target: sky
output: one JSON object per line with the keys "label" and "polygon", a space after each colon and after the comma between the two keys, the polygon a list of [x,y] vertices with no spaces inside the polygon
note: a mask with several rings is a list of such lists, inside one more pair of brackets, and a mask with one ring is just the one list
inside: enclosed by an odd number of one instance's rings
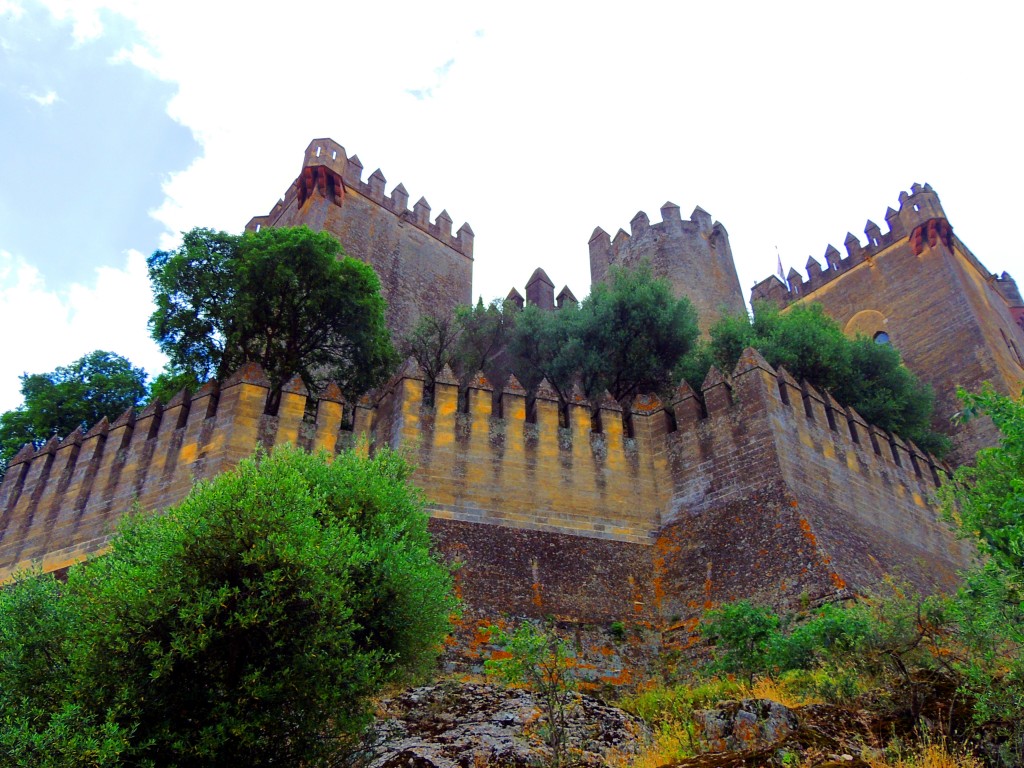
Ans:
{"label": "sky", "polygon": [[298,173],[305,147],[313,138],[332,137],[363,161],[365,178],[379,166],[391,187],[403,182],[413,202],[421,196],[475,230],[474,295],[489,300],[523,285],[537,265],[581,298],[589,291],[588,239],[597,225],[613,235],[643,209],[655,223],[666,200],[679,204],[685,217],[698,204],[727,228],[743,290],[776,271],[777,259],[798,269],[852,232],[862,237],[867,218],[885,227],[884,213],[914,181],[933,185],[956,232],[990,270],[1024,278],[1024,245],[1011,234],[1020,212],[1024,151],[1020,135],[1024,7],[1007,3],[788,2],[481,3],[219,2],[108,0],[0,0],[0,412],[19,405],[19,374],[49,371],[97,348],[118,352],[156,375],[164,360],[145,327],[152,308],[144,258],[155,250],[177,247],[181,232],[200,225],[239,233],[252,216],[267,213]]}

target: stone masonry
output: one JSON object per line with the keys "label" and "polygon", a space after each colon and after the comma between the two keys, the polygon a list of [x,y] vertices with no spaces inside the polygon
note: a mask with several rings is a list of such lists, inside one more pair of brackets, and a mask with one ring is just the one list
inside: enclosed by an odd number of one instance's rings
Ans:
{"label": "stone masonry", "polygon": [[620,229],[613,239],[600,226],[595,229],[589,242],[591,274],[594,283],[607,279],[608,269],[615,266],[634,267],[646,262],[656,277],[668,279],[677,297],[687,297],[697,310],[700,330],[706,334],[713,322],[724,314],[742,313],[745,309],[727,233],[723,225],[698,206],[687,221],[682,219],[678,205],[668,202],[661,208],[662,221],[652,225],[646,213],[638,212],[631,221],[631,235]]}
{"label": "stone masonry", "polygon": [[448,374],[437,378],[433,406],[425,405],[423,374],[409,362],[372,405],[364,401],[352,408],[352,430],[342,428],[345,404],[333,385],[320,395],[310,418],[306,392],[297,381],[285,389],[276,414],[265,413],[270,386],[259,367],[251,363],[225,381],[95,426],[15,456],[0,488],[0,579],[33,562],[55,571],[103,550],[118,519],[133,507],[156,512],[182,499],[195,481],[228,470],[257,447],[288,443],[331,453],[353,444],[371,452],[387,446],[407,451],[417,466],[413,481],[425,491],[438,548],[461,566],[458,576],[469,618],[513,613],[587,622],[628,618],[658,624],[740,595],[757,596],[777,605],[795,604],[803,598],[828,599],[867,587],[884,574],[898,571],[925,591],[952,585],[971,554],[937,517],[928,500],[946,469],[913,446],[867,425],[857,414],[772,368],[750,349],[729,377],[713,369],[700,395],[683,386],[669,404],[652,396],[639,398],[631,416],[634,437],[626,437],[623,414],[611,399],[601,404],[597,432],[588,402],[572,404],[568,428],[560,427],[557,404],[541,385],[534,421],[526,421],[526,394],[513,378],[499,392],[477,377],[460,400],[458,384]]}
{"label": "stone masonry", "polygon": [[768,300],[783,306],[806,302],[820,303],[827,314],[837,320],[848,335],[862,334],[872,337],[884,332],[912,371],[933,387],[936,397],[936,427],[953,436],[955,448],[952,458],[957,464],[971,459],[979,448],[996,443],[998,433],[987,418],[959,425],[953,419],[961,407],[955,391],[959,385],[975,392],[985,380],[1005,395],[1020,396],[1024,380],[1024,331],[1014,318],[1022,309],[1016,285],[1008,274],[992,275],[953,233],[938,198],[929,185],[913,185],[910,193],[900,193],[899,211],[889,208],[885,216],[889,231],[884,233],[869,219],[865,228],[868,244],[863,246],[855,235],[847,233],[845,258],[830,244],[826,250],[824,267],[814,258],[807,259],[808,280],[792,269],[786,284],[772,276],[753,287],[752,300]]}

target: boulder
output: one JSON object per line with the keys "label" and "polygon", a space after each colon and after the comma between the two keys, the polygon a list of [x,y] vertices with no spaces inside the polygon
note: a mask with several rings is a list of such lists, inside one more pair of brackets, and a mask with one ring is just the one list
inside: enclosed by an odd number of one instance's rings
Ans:
{"label": "boulder", "polygon": [[694,712],[698,739],[704,742],[709,751],[736,751],[757,749],[775,744],[795,732],[798,726],[797,717],[791,710],[779,703],[768,699],[746,699],[739,701],[721,702],[716,709]]}

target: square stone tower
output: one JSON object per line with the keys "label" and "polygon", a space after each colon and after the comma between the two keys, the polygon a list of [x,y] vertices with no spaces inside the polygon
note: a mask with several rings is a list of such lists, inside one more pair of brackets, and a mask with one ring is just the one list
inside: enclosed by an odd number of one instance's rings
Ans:
{"label": "square stone tower", "polygon": [[955,449],[950,458],[957,463],[969,460],[979,448],[995,444],[999,436],[988,418],[960,424],[954,418],[962,406],[955,393],[958,385],[974,392],[987,380],[1001,393],[1019,397],[1024,383],[1024,332],[1013,316],[1020,297],[1010,275],[997,276],[989,272],[961,240],[954,235],[937,195],[929,185],[915,184],[899,196],[899,211],[889,208],[885,216],[889,231],[884,233],[870,219],[865,226],[866,246],[851,232],[845,238],[846,257],[830,244],[824,254],[825,265],[810,257],[807,263],[807,279],[792,269],[786,283],[773,276],[758,283],[752,290],[751,300],[770,300],[784,307],[798,302],[816,302],[851,335],[862,334],[896,347],[908,367],[935,390],[936,399],[935,426],[953,436]]}
{"label": "square stone tower", "polygon": [[331,139],[316,139],[307,147],[300,174],[269,214],[252,218],[245,229],[255,231],[264,226],[307,226],[317,231],[326,230],[339,240],[347,254],[371,265],[381,281],[389,328],[396,339],[408,331],[424,313],[452,313],[457,306],[471,303],[474,231],[465,222],[453,236],[451,216],[444,209],[430,222],[430,205],[422,197],[408,210],[409,195],[401,183],[394,187],[389,197],[385,195],[386,180],[379,168],[364,182],[361,178],[363,167],[357,156],[347,157],[344,147]]}

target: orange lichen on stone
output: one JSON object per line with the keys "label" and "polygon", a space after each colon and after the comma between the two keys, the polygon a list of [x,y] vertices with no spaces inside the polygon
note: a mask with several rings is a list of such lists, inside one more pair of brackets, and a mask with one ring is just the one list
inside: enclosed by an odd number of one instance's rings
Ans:
{"label": "orange lichen on stone", "polygon": [[802,517],[799,521],[799,526],[804,536],[812,546],[817,547],[817,540],[815,535],[808,520]]}
{"label": "orange lichen on stone", "polygon": [[619,674],[615,675],[607,675],[600,678],[603,683],[613,685],[628,685],[632,683],[633,679],[633,673],[627,668],[623,668]]}
{"label": "orange lichen on stone", "polygon": [[533,582],[531,586],[532,592],[532,602],[537,608],[543,607],[542,588],[541,584],[538,582]]}

